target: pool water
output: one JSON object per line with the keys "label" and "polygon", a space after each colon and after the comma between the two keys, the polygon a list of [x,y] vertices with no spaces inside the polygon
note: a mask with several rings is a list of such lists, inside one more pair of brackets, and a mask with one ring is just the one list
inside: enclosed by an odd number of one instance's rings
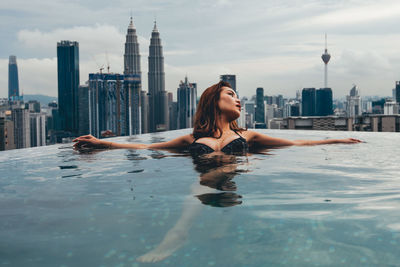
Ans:
{"label": "pool water", "polygon": [[[266,150],[246,155],[231,156],[217,153],[195,159],[183,151],[111,150],[78,153],[68,144],[0,152],[0,265],[11,266],[398,266],[400,262],[400,183],[399,175],[400,137],[397,133],[337,132],[259,130],[272,136],[292,139],[359,138],[366,142],[353,145],[329,145]],[[171,139],[189,133],[189,129],[155,134],[113,138],[114,142],[137,142],[148,143]]]}

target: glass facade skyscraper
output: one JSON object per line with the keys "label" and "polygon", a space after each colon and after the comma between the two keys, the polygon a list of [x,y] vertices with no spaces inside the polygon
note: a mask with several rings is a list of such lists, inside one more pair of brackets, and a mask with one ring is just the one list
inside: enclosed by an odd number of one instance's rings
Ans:
{"label": "glass facade skyscraper", "polygon": [[236,87],[236,75],[228,74],[224,74],[226,75],[220,75],[220,79],[221,81],[228,82],[231,86],[232,89],[237,93],[238,93]]}
{"label": "glass facade skyscraper", "polygon": [[78,132],[78,98],[79,76],[79,46],[78,42],[72,41],[62,41],[57,43],[58,90],[59,112],[61,126],[61,130],[68,132],[72,135],[76,135]]}
{"label": "glass facade skyscraper", "polygon": [[185,82],[181,81],[177,90],[177,97],[178,119],[177,128],[180,129],[193,127],[194,116],[196,112],[197,87],[197,83],[189,83],[187,77],[185,77]]}
{"label": "glass facade skyscraper", "polygon": [[265,123],[265,114],[264,95],[264,89],[260,87],[256,89],[256,99],[255,118],[255,122],[258,123]]}
{"label": "glass facade skyscraper", "polygon": [[302,91],[302,116],[315,116],[316,114],[316,89],[314,88],[304,88]]}
{"label": "glass facade skyscraper", "polygon": [[[140,63],[139,44],[137,39],[136,30],[135,26],[134,26],[132,17],[131,16],[126,36],[124,60],[124,87],[126,94],[125,98],[128,102],[127,103],[127,108],[125,121],[128,122],[127,130],[126,135],[136,134],[140,134],[148,130],[142,127],[143,122],[141,111],[142,113],[141,88],[141,72]],[[147,120],[147,117],[144,117],[144,120]]]}
{"label": "glass facade skyscraper", "polygon": [[10,56],[9,57],[8,76],[8,98],[12,100],[17,100],[19,97],[19,89],[18,70],[16,56],[12,55]]}
{"label": "glass facade skyscraper", "polygon": [[321,88],[316,91],[316,115],[319,116],[326,116],[333,115],[333,105],[332,92],[331,88]]}
{"label": "glass facade skyscraper", "polygon": [[149,102],[150,106],[149,115],[149,131],[152,132],[159,131],[168,130],[169,125],[168,102],[168,98],[167,93],[165,90],[165,83],[164,60],[162,47],[161,42],[160,35],[155,22],[150,41],[149,51],[149,55],[148,59],[149,61],[148,68],[149,66],[148,78]]}

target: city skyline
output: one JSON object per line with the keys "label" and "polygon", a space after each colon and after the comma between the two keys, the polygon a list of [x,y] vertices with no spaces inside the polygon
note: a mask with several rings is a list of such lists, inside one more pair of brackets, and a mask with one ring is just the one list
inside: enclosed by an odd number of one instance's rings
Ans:
{"label": "city skyline", "polygon": [[[167,1],[162,4],[151,1],[121,2],[118,8],[106,3],[98,10],[84,4],[71,3],[51,14],[42,13],[27,1],[16,1],[10,4],[0,4],[0,8],[3,12],[1,33],[0,71],[4,72],[0,77],[0,97],[7,97],[7,71],[9,54],[18,56],[20,93],[30,94],[39,93],[53,96],[57,95],[56,43],[60,40],[77,40],[80,44],[80,67],[81,85],[88,79],[88,73],[94,73],[109,60],[112,72],[123,73],[123,54],[126,26],[129,21],[131,5],[141,7],[133,9],[133,18],[137,31],[141,55],[142,70],[147,70],[147,51],[155,14],[163,39],[165,66],[166,90],[176,95],[175,88],[186,74],[198,83],[199,96],[210,84],[217,82],[220,75],[229,73],[237,76],[237,87],[241,96],[252,96],[257,87],[263,87],[266,95],[282,94],[294,98],[296,90],[309,87],[323,87],[324,77],[324,67],[320,57],[324,50],[324,33],[329,35],[329,51],[332,56],[329,66],[329,85],[332,89],[334,98],[344,97],[354,84],[358,85],[361,95],[390,95],[396,81],[400,79],[399,49],[400,39],[396,28],[400,3],[388,0],[377,4],[372,1],[348,1],[344,3],[324,3],[320,1],[283,1],[278,4],[271,1],[255,2],[251,5],[227,0],[200,4],[176,1]],[[66,3],[43,1],[39,7],[56,6]],[[192,19],[188,21],[186,11],[197,9]],[[148,92],[147,79],[143,78],[142,88]]]}

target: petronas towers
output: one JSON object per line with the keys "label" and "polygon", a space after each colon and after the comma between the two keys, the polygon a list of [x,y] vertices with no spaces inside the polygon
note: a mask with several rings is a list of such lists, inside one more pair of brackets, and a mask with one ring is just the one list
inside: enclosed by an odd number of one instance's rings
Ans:
{"label": "petronas towers", "polygon": [[[154,27],[151,35],[148,62],[148,94],[144,91],[134,92],[133,95],[140,95],[139,99],[132,99],[132,109],[140,109],[135,114],[140,114],[135,121],[140,125],[138,133],[154,132],[157,131],[168,130],[168,102],[167,93],[165,90],[165,83],[164,60],[160,36],[156,23],[154,23]],[[139,50],[139,45],[135,29],[132,18],[131,19],[126,37],[124,60],[124,75],[131,75],[136,78],[138,76],[141,81],[140,55]]]}

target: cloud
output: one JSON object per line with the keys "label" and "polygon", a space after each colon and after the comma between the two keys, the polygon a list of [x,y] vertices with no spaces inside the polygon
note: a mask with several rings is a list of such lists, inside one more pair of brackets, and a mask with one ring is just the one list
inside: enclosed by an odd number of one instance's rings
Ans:
{"label": "cloud", "polygon": [[57,42],[64,40],[71,40],[79,42],[81,58],[87,58],[94,55],[105,53],[105,51],[123,52],[123,45],[125,37],[122,33],[120,33],[116,27],[108,25],[97,24],[94,26],[80,26],[69,28],[56,29],[49,32],[43,32],[37,29],[35,30],[22,30],[17,33],[18,41],[25,47],[32,50],[33,53],[39,53],[43,51],[56,51]]}
{"label": "cloud", "polygon": [[290,29],[292,30],[302,28],[318,27],[319,28],[336,27],[344,25],[350,27],[356,24],[368,23],[369,24],[381,20],[385,20],[393,17],[397,17],[400,12],[400,3],[396,1],[385,1],[388,3],[363,3],[363,6],[358,3],[350,3],[350,6],[337,8],[332,10],[328,8],[321,8],[320,12],[316,12],[315,15],[308,16],[295,20],[290,21],[282,26],[286,30]]}

